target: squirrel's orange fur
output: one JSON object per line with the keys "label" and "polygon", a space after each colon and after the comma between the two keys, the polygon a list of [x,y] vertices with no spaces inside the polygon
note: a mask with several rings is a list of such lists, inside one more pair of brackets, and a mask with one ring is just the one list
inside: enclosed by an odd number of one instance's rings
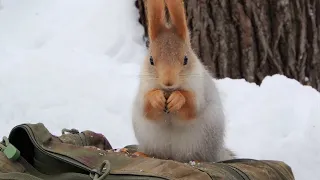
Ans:
{"label": "squirrel's orange fur", "polygon": [[157,36],[161,30],[164,26],[165,15],[165,11],[162,10],[165,8],[164,0],[154,0],[150,1],[147,1],[146,4],[148,16],[147,14],[148,28],[148,30],[150,38],[150,39],[154,40]]}
{"label": "squirrel's orange fur", "polygon": [[[183,67],[183,61],[189,45],[188,32],[186,25],[185,14],[182,0],[171,0],[167,1],[161,0],[146,0],[148,16],[150,45],[151,54],[155,62],[155,67],[157,71],[159,84],[164,88],[171,86],[174,88],[179,86],[180,82],[179,75],[182,73],[188,73],[188,72],[192,66]],[[184,119],[192,119],[195,115],[195,108],[191,91],[189,94],[186,89],[179,95],[183,95],[180,99],[176,99],[167,105],[172,106],[172,113],[176,113]],[[153,107],[152,104],[157,104],[162,103],[163,107],[163,92],[157,91],[159,96],[155,97],[149,95],[154,91],[153,89],[146,93],[144,110],[147,118],[150,119],[161,119],[161,114],[164,112],[158,107]],[[172,23],[168,26],[165,22],[165,6],[164,2],[166,2]],[[176,97],[176,92],[171,95]],[[166,49],[171,49],[175,51],[169,51]]]}
{"label": "squirrel's orange fur", "polygon": [[188,33],[187,24],[185,16],[184,2],[181,0],[165,0],[165,1],[167,5],[168,9],[172,24],[175,29],[177,33],[182,39],[186,39]]}

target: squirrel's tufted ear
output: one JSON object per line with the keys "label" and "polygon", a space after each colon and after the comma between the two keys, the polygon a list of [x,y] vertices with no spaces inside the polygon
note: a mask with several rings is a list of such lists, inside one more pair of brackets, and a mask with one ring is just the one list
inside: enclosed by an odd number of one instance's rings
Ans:
{"label": "squirrel's tufted ear", "polygon": [[185,11],[184,4],[183,0],[165,0],[169,13],[172,24],[174,28],[175,28],[177,33],[181,38],[185,40],[187,36],[188,33],[188,29],[186,20],[186,16]]}
{"label": "squirrel's tufted ear", "polygon": [[148,27],[148,31],[150,40],[153,41],[158,35],[165,26],[165,5],[164,0],[146,0],[147,15]]}

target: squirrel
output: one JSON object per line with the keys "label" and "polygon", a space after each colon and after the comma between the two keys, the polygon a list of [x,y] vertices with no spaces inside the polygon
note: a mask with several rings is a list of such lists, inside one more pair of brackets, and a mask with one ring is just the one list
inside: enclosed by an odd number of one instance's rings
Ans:
{"label": "squirrel", "polygon": [[[138,143],[138,151],[150,157],[165,159],[169,159],[182,162],[196,161],[201,162],[214,162],[233,159],[235,156],[234,152],[225,147],[224,139],[225,133],[225,118],[222,105],[217,88],[209,72],[196,55],[191,46],[189,31],[187,25],[184,5],[182,0],[146,0],[147,16],[149,43],[148,53],[141,66],[140,75],[140,80],[137,93],[133,102],[132,115],[132,123],[134,134]],[[166,19],[165,5],[167,7],[170,18],[170,23]]]}

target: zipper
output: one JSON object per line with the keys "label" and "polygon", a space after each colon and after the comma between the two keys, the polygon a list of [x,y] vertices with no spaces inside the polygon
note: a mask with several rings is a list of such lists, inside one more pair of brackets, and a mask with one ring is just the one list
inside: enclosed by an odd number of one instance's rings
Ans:
{"label": "zipper", "polygon": [[269,167],[276,172],[277,172],[278,176],[279,177],[284,180],[287,178],[277,169],[273,167],[269,164],[265,162],[262,162],[262,163],[267,165]]}
{"label": "zipper", "polygon": [[250,178],[246,175],[248,174],[246,174],[242,171],[236,167],[233,166],[228,164],[224,164],[228,166],[226,167],[230,167],[229,168],[234,170],[234,171],[238,173],[236,174],[239,174],[243,180],[250,180]]}
{"label": "zipper", "polygon": [[[264,164],[266,165],[276,172],[278,176],[279,177],[284,180],[287,178],[278,170],[279,169],[273,167],[269,164],[263,161],[259,161],[259,162]],[[234,160],[229,160],[219,162],[221,163],[231,163],[235,162],[250,161],[257,161],[259,160],[251,159],[238,159]],[[236,168],[235,166],[234,168]]]}
{"label": "zipper", "polygon": [[[246,176],[242,175],[246,173],[244,173],[238,169],[230,165],[222,163],[215,163],[211,162],[213,163],[208,163],[213,165],[215,166],[219,166],[217,167],[224,169],[234,177],[237,179],[246,180],[250,180],[250,178],[245,175]],[[212,179],[212,177],[209,172],[208,172],[204,169],[200,167],[194,166],[201,171],[207,173]]]}
{"label": "zipper", "polygon": [[244,180],[250,180],[250,179],[247,174],[243,172],[243,171],[236,167],[231,165],[230,163],[242,161],[238,159],[234,160],[236,159],[231,159],[233,160],[228,160],[217,162],[219,164],[223,164],[237,172],[242,178]]}

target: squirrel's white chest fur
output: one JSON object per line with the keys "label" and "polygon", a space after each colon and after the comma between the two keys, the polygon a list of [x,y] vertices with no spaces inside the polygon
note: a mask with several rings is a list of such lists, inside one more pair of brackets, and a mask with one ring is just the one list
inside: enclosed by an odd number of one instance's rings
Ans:
{"label": "squirrel's white chest fur", "polygon": [[204,72],[203,74],[199,74],[199,76],[189,77],[188,80],[185,84],[186,88],[193,90],[196,97],[197,115],[196,119],[189,121],[181,120],[174,115],[168,113],[163,120],[157,121],[151,121],[145,118],[143,108],[143,94],[153,88],[154,88],[155,84],[143,82],[140,83],[140,88],[133,105],[133,117],[132,121],[135,135],[139,145],[139,150],[153,157],[165,159],[171,159],[183,162],[187,162],[192,160],[205,161],[217,161],[231,158],[227,154],[224,148],[224,117],[222,108],[217,90],[213,83],[212,79],[208,73],[201,69],[195,70],[198,72]]}

